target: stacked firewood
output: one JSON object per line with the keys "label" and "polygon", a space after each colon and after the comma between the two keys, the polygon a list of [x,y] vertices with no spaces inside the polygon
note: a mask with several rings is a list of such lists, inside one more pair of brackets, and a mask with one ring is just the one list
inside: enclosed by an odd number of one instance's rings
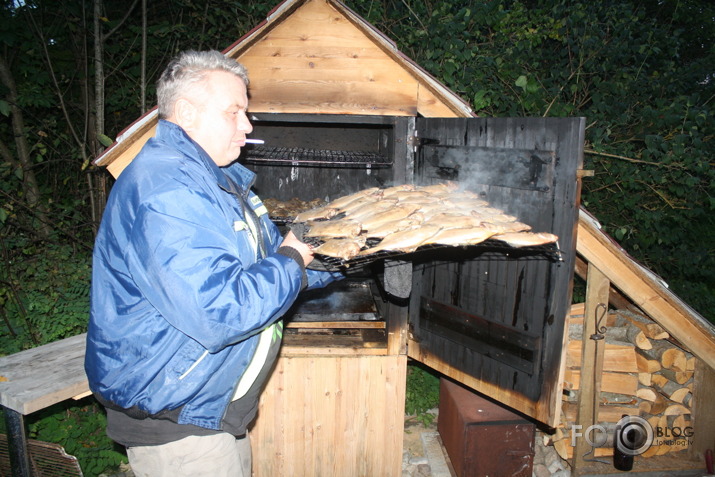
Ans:
{"label": "stacked firewood", "polygon": [[[605,429],[609,440],[593,450],[591,457],[609,456],[613,454],[612,435],[617,423],[624,415],[637,416],[647,420],[654,432],[653,445],[641,455],[647,457],[684,450],[690,442],[688,435],[692,429],[691,417],[692,385],[696,359],[671,338],[668,332],[647,317],[630,311],[618,310],[605,316],[600,324],[603,328],[599,348],[603,353],[603,369],[600,376],[595,377],[600,385],[597,407],[597,433]],[[581,375],[584,304],[572,305],[568,319],[569,337],[563,367],[563,394],[561,423],[551,440],[562,459],[571,459],[574,451],[572,435],[577,419],[579,403],[579,391],[582,379],[595,379]],[[596,443],[599,436],[591,434],[590,439]],[[576,429],[583,434],[587,429]]]}

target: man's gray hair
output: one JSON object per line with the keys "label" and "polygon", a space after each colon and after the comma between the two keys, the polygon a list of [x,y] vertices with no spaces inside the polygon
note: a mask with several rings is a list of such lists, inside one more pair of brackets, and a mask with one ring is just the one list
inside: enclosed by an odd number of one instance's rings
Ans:
{"label": "man's gray hair", "polygon": [[245,67],[239,63],[216,50],[204,51],[197,51],[189,50],[181,53],[170,61],[157,83],[158,118],[165,119],[171,115],[175,103],[188,88],[205,79],[206,74],[213,71],[223,71],[231,73],[241,78],[247,86],[249,84],[248,75]]}

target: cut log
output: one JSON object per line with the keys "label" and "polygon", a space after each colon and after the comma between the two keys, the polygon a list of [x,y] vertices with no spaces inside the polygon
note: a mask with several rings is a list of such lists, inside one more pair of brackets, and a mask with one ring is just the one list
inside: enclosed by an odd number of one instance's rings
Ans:
{"label": "cut log", "polygon": [[661,416],[657,415],[655,415],[648,418],[647,417],[647,422],[648,422],[652,429],[657,429]]}
{"label": "cut log", "polygon": [[674,440],[674,442],[671,446],[669,452],[680,452],[688,449],[690,445],[691,440],[685,437],[681,437]]}
{"label": "cut log", "polygon": [[571,458],[567,449],[571,447],[567,439],[563,439],[554,442],[554,447],[557,453],[562,460],[567,461]]}
{"label": "cut log", "polygon": [[[669,380],[660,375],[654,375],[653,386],[658,392],[670,400],[676,403],[682,403],[685,397],[690,394],[690,390],[682,385]],[[656,376],[663,379],[655,380]]]}
{"label": "cut log", "polygon": [[647,338],[659,340],[671,338],[670,337],[669,333],[661,326],[645,316],[623,310],[619,310],[616,322],[616,326],[622,326],[626,322],[632,324],[641,330]]}
{"label": "cut log", "polygon": [[[647,458],[668,453],[670,449],[670,445],[663,439],[654,439],[653,445],[642,454],[641,457]],[[664,416],[654,416],[648,419],[648,421],[652,429],[665,429],[667,425],[667,418]]]}
{"label": "cut log", "polygon": [[680,372],[687,372],[687,357],[683,351],[675,347],[673,347],[663,353],[661,364],[665,368]]}
{"label": "cut log", "polygon": [[[634,345],[624,342],[618,342],[610,343],[607,341],[604,349],[603,368],[604,371],[629,373],[635,373],[639,372]],[[577,368],[581,365],[582,351],[582,342],[579,340],[573,340],[568,343],[566,357],[566,367],[571,368]]]}
{"label": "cut log", "polygon": [[628,341],[634,344],[638,348],[642,350],[650,350],[652,347],[652,343],[641,329],[632,324],[628,323],[624,327],[626,330],[626,334]]}
{"label": "cut log", "polygon": [[688,382],[693,377],[694,373],[691,371],[677,371],[670,369],[664,369],[660,370],[658,373],[665,377],[669,380],[674,382],[678,384],[684,384]]}
{"label": "cut log", "polygon": [[639,372],[638,375],[639,384],[640,384],[647,387],[651,385],[652,381],[652,375],[651,373],[643,372]]}
{"label": "cut log", "polygon": [[610,405],[627,406],[631,406],[636,407],[639,401],[634,395],[629,395],[617,393],[607,392],[601,391],[599,398],[599,403],[602,405]]}
{"label": "cut log", "polygon": [[[637,375],[625,373],[602,372],[600,382],[600,388],[602,392],[607,392],[635,396],[638,388],[638,380]],[[564,376],[564,389],[571,390],[575,390],[580,389],[581,381],[581,371],[576,369],[565,369]]]}
{"label": "cut log", "polygon": [[651,360],[658,360],[661,364],[663,368],[684,372],[687,372],[687,361],[688,357],[684,351],[666,340],[653,340],[651,349],[646,350],[642,348],[638,351]]}
{"label": "cut log", "polygon": [[[572,304],[569,312],[568,321],[570,325],[583,324],[585,313],[585,303]],[[610,311],[601,324],[603,326],[610,327],[615,326],[616,318],[617,318],[616,313]]]}
{"label": "cut log", "polygon": [[670,415],[666,416],[667,426],[671,430],[671,434],[675,437],[681,436],[685,429],[687,427],[691,425],[691,416],[686,414],[680,414],[678,415]]}
{"label": "cut log", "polygon": [[640,457],[644,458],[648,458],[656,456],[659,449],[659,445],[655,444],[648,449],[639,456]]}
{"label": "cut log", "polygon": [[650,409],[648,414],[655,415],[659,415],[665,411],[665,410],[672,402],[660,393],[656,393],[656,397],[654,401],[650,403]]}
{"label": "cut log", "polygon": [[661,387],[665,385],[665,384],[669,382],[668,378],[667,378],[661,374],[657,373],[653,374],[651,380],[654,386],[657,386]]}
{"label": "cut log", "polygon": [[685,388],[680,388],[682,389],[677,390],[672,394],[670,395],[670,399],[676,403],[680,403],[686,405],[686,399],[689,404],[690,398],[688,397],[692,395],[689,389]]}
{"label": "cut log", "polygon": [[658,360],[650,359],[646,356],[639,352],[636,352],[636,361],[638,366],[639,372],[652,374],[662,369],[662,366]]}
{"label": "cut log", "polygon": [[689,432],[688,429],[692,429],[692,422],[689,415],[678,415],[676,416],[667,416],[667,425],[670,432],[670,436],[673,441],[671,444],[670,452],[678,452],[687,449],[693,440],[688,436]]}
{"label": "cut log", "polygon": [[677,403],[676,404],[672,404],[667,407],[663,413],[663,417],[678,415],[683,414],[689,414],[692,412],[688,408],[681,404]]}
{"label": "cut log", "polygon": [[658,451],[657,449],[656,455],[659,456],[667,454],[674,451],[674,445],[668,442],[669,443],[661,443],[658,447]]}
{"label": "cut log", "polygon": [[[609,344],[613,344],[623,346],[633,345],[627,335],[627,329],[623,327],[606,327],[604,334],[605,342]],[[569,323],[569,341],[577,341],[580,343],[584,337],[583,324],[579,323]]]}
{"label": "cut log", "polygon": [[693,356],[687,358],[686,371],[689,372],[693,372],[695,371],[696,361],[698,359]]}
{"label": "cut log", "polygon": [[[600,405],[598,408],[598,413],[595,421],[601,423],[610,422],[614,423],[619,421],[623,415],[632,415],[637,414],[638,408],[634,406],[616,406]],[[577,415],[577,405],[574,403],[562,403],[562,409],[564,422],[575,423]]]}
{"label": "cut log", "polygon": [[641,399],[652,402],[655,402],[657,397],[657,392],[651,388],[641,388],[637,390],[636,396],[640,398]]}

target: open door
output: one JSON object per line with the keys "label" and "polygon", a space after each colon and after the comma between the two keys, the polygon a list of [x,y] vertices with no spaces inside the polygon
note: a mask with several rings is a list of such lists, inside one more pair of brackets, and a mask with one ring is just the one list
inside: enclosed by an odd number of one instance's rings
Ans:
{"label": "open door", "polygon": [[408,356],[524,414],[552,427],[557,424],[556,404],[560,401],[559,369],[563,346],[565,317],[571,301],[580,188],[577,172],[583,164],[584,118],[417,118],[416,127],[420,145],[415,160],[416,183],[426,184],[449,179],[480,195],[492,204],[532,226],[532,231],[553,233],[559,236],[557,253],[521,253],[516,249],[476,251],[462,249],[448,256],[433,257],[415,264],[409,310]]}

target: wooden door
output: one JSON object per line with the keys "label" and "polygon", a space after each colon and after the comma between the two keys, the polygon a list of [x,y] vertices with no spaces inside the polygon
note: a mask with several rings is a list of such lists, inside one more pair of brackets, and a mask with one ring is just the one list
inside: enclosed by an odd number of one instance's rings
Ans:
{"label": "wooden door", "polygon": [[556,404],[560,399],[559,365],[562,353],[565,318],[571,299],[580,188],[576,173],[583,163],[584,118],[418,118],[416,127],[420,145],[415,161],[415,182],[426,184],[449,179],[480,195],[492,204],[532,226],[532,230],[555,233],[559,237],[557,253],[523,253],[510,249],[461,248],[445,254],[436,254],[414,264],[413,289],[410,300],[408,351],[409,356],[508,406],[550,426],[557,424]]}

